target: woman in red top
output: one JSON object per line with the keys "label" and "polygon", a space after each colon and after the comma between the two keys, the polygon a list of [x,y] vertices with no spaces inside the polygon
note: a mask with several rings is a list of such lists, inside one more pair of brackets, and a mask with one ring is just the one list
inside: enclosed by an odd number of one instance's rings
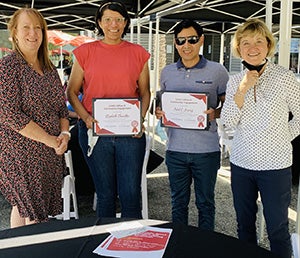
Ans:
{"label": "woman in red top", "polygon": [[[92,115],[92,104],[93,98],[141,98],[141,107],[142,117],[146,115],[150,100],[148,60],[151,55],[139,45],[124,41],[123,37],[129,27],[130,19],[124,4],[119,2],[103,1],[95,16],[97,28],[102,39],[89,43],[84,44],[74,50],[76,60],[73,66],[67,91],[69,101],[81,119],[79,123],[79,141],[92,175],[97,193],[97,216],[102,217],[114,217],[116,213],[116,199],[119,195],[122,217],[141,218],[140,195],[141,190],[140,186],[143,161],[145,150],[145,136],[100,136],[93,149],[92,153],[88,155],[89,145],[88,131],[96,121]],[[77,96],[83,84],[83,99],[81,103]]]}

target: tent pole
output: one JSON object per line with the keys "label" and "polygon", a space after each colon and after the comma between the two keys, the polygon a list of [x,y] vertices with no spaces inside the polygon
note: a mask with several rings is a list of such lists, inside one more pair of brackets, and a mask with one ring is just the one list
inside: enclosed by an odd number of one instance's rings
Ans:
{"label": "tent pole", "polygon": [[[153,75],[151,67],[151,65],[153,58],[153,56],[151,52],[152,48],[152,31],[153,23],[150,19],[149,26],[148,43],[148,52],[151,53],[150,57],[148,61],[148,63],[150,74],[150,93],[153,94],[153,89],[155,84],[153,82],[152,84],[153,77],[152,79]],[[150,114],[148,111],[147,120],[147,131],[149,134],[150,122]],[[150,107],[151,105],[152,95],[151,94],[150,103]],[[154,123],[151,124],[154,125]],[[151,142],[150,145],[151,147]]]}
{"label": "tent pole", "polygon": [[132,22],[131,21],[130,28],[130,42],[133,43],[134,31],[134,26]]}
{"label": "tent pole", "polygon": [[220,42],[220,52],[219,63],[223,65],[224,63],[224,50],[225,40],[224,27],[224,23],[222,23],[222,30]]}
{"label": "tent pole", "polygon": [[273,0],[266,0],[266,23],[267,27],[271,30],[269,31],[272,31],[272,4]]}
{"label": "tent pole", "polygon": [[[154,99],[156,98],[156,94],[157,88],[159,84],[159,65],[160,61],[159,54],[160,53],[159,48],[159,31],[160,21],[160,17],[157,16],[156,19],[155,45],[154,66],[154,84],[153,91]],[[157,101],[154,101],[153,104],[153,123],[152,133],[153,137],[152,138],[152,146],[154,149],[155,140],[154,142],[155,128],[155,107],[156,109],[155,102]]]}
{"label": "tent pole", "polygon": [[279,64],[289,69],[290,61],[290,47],[291,37],[292,15],[292,11],[293,1],[291,0],[281,0],[280,17],[280,25],[279,34],[280,32],[279,41],[279,55],[278,64]]}
{"label": "tent pole", "polygon": [[[138,15],[137,20],[138,18],[137,23],[137,44],[140,44],[140,40],[141,28],[140,19],[140,15]],[[139,13],[141,8],[140,1],[141,0],[138,0],[137,7],[137,13]]]}

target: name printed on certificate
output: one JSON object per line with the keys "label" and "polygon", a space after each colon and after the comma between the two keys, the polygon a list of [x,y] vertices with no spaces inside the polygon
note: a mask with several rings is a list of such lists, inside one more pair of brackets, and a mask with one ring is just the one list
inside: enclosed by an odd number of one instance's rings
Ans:
{"label": "name printed on certificate", "polygon": [[141,103],[140,99],[136,98],[114,99],[106,99],[98,98],[93,100],[93,116],[99,123],[94,123],[93,131],[94,135],[103,136],[109,136],[113,135],[118,136],[135,135],[140,133],[142,129],[141,114]]}
{"label": "name printed on certificate", "polygon": [[187,129],[192,129],[203,130],[207,129],[208,120],[208,116],[204,113],[208,108],[208,95],[205,93],[197,93],[175,92],[163,92],[161,97],[161,101],[162,109],[165,113],[161,120],[163,126],[168,127]]}

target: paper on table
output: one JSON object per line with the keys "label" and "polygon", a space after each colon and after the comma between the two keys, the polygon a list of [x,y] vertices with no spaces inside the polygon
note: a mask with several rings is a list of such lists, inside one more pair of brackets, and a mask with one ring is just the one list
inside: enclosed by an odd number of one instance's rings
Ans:
{"label": "paper on table", "polygon": [[146,227],[146,231],[118,239],[112,235],[105,239],[93,252],[99,255],[114,257],[129,258],[141,258],[139,257],[148,258],[161,258],[163,255],[170,237],[172,229],[161,228],[153,227]]}
{"label": "paper on table", "polygon": [[125,222],[120,224],[120,225],[113,227],[107,228],[107,231],[111,233],[114,237],[119,238],[125,237],[131,235],[143,232],[146,230],[146,227],[142,224],[138,222],[134,221],[130,222]]}

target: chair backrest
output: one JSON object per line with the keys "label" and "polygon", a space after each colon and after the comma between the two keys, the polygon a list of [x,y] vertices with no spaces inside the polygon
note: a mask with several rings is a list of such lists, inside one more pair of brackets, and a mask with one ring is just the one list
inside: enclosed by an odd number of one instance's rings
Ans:
{"label": "chair backrest", "polygon": [[231,129],[225,128],[223,121],[219,118],[217,118],[216,121],[218,128],[218,133],[220,137],[220,144],[223,150],[223,147],[225,147],[225,151],[229,151],[228,152],[230,155],[232,143],[234,131],[235,130]]}
{"label": "chair backrest", "polygon": [[146,134],[145,133],[146,139],[146,144],[145,153],[143,165],[143,172],[146,172],[148,162],[149,158],[150,151],[151,147],[151,143],[152,137]]}
{"label": "chair backrest", "polygon": [[74,170],[73,168],[72,155],[71,150],[68,150],[68,151],[64,153],[64,154],[66,165],[69,171],[69,173],[72,178],[73,179],[75,180]]}
{"label": "chair backrest", "polygon": [[221,138],[226,139],[232,139],[234,131],[235,130],[225,128],[225,127],[222,120],[219,118],[217,118],[216,121],[218,127],[218,131],[219,133]]}

